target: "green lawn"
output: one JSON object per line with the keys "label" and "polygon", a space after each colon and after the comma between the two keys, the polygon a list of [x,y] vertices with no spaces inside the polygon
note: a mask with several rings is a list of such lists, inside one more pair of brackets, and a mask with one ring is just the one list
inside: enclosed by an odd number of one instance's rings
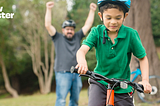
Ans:
{"label": "green lawn", "polygon": [[[38,93],[37,94],[26,96],[21,95],[20,97],[16,98],[12,98],[0,99],[0,106],[54,106],[56,98],[56,97],[55,93],[45,94],[47,95],[42,95]],[[79,106],[87,106],[88,100],[87,94],[87,90],[82,90],[80,94],[80,99]],[[67,97],[67,103],[68,105],[69,98],[69,94]]]}
{"label": "green lawn", "polygon": [[[0,99],[0,106],[54,106],[56,98],[56,97],[55,93],[45,94],[47,95],[42,95],[38,93],[36,93],[36,94],[28,96],[25,96],[21,95],[20,97],[16,98],[12,98]],[[79,106],[87,106],[88,101],[87,90],[82,90],[80,94]],[[144,103],[142,104],[136,104],[136,106],[160,106],[160,104],[154,105],[144,104]],[[68,94],[67,101],[67,105],[69,100],[69,96]]]}

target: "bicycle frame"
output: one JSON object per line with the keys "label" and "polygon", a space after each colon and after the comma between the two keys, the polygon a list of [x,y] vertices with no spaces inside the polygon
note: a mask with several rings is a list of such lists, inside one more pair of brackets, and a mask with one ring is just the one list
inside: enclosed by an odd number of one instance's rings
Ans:
{"label": "bicycle frame", "polygon": [[111,84],[108,84],[107,94],[111,94],[109,95],[107,95],[106,100],[106,106],[114,106],[114,88],[113,91],[110,85]]}
{"label": "bicycle frame", "polygon": [[[96,81],[98,81],[102,80],[108,83],[108,86],[106,100],[106,106],[114,106],[114,90],[113,88],[118,86],[125,89],[126,87],[127,89],[128,85],[132,86],[134,89],[135,90],[140,91],[138,92],[143,92],[143,85],[133,82],[123,79],[113,79],[115,78],[110,79],[99,74],[95,73],[92,71],[87,71],[86,74],[80,74],[80,76],[83,76],[88,77]],[[73,73],[77,73],[78,71],[78,69],[75,69],[73,65],[70,70],[72,74]]]}
{"label": "bicycle frame", "polygon": [[[151,95],[149,95],[142,93],[138,93],[138,97],[142,100],[140,101],[151,104],[154,103],[160,103],[160,99],[158,99],[157,95],[159,92],[160,86],[159,88],[160,84],[159,86],[158,81],[160,81],[160,77],[155,75],[151,75],[150,74],[149,79],[152,83],[151,82],[152,89],[151,93],[149,94]],[[141,72],[139,64],[137,68],[136,70],[131,72],[131,76],[132,75],[134,74],[133,78],[130,80],[133,82],[138,78],[136,77],[141,76]],[[153,100],[149,99],[152,98],[153,98]],[[138,60],[136,61],[139,63]]]}
{"label": "bicycle frame", "polygon": [[131,72],[131,76],[133,74],[135,74],[132,80],[130,81],[134,82],[136,78],[140,75],[141,75],[141,71],[138,67],[136,70]]}

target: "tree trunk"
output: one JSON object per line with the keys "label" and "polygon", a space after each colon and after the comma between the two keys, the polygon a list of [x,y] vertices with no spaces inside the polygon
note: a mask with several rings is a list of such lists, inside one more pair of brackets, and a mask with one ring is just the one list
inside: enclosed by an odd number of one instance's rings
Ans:
{"label": "tree trunk", "polygon": [[[151,21],[150,6],[150,2],[149,0],[145,0],[145,3],[144,0],[132,0],[132,3],[131,8],[129,14],[124,23],[124,24],[133,28],[137,30],[139,34],[143,45],[146,50],[148,59],[149,61],[150,71],[150,75],[160,75],[160,72],[156,69],[160,69],[160,62],[157,54],[156,47],[154,43],[153,35],[152,34]],[[131,66],[135,67],[135,64],[132,64],[132,62],[131,62]],[[133,69],[132,67],[131,69]]]}
{"label": "tree trunk", "polygon": [[[40,57],[39,58],[35,56],[36,54],[34,54],[32,58],[33,70],[35,74],[38,78],[39,85],[40,91],[42,94],[46,94],[50,92],[51,90],[51,86],[53,74],[54,58],[54,47],[53,42],[51,46],[50,59],[50,69],[49,66],[48,60],[44,63],[42,63]],[[45,49],[46,55],[45,54],[45,59],[48,58],[48,51],[49,50]],[[44,42],[46,42],[47,45],[47,43],[47,39],[45,39]],[[37,53],[41,53],[36,51],[35,53],[39,54]],[[48,38],[47,37],[46,35],[45,38]],[[37,62],[40,64],[35,63]],[[46,48],[48,47],[46,45]],[[33,50],[32,53],[34,53]]]}
{"label": "tree trunk", "polygon": [[0,63],[2,67],[2,71],[5,84],[5,87],[8,92],[15,98],[19,96],[16,90],[11,87],[7,73],[5,65],[3,60],[1,56],[0,57]]}
{"label": "tree trunk", "polygon": [[15,74],[17,75],[12,76],[11,79],[11,85],[13,88],[14,89],[19,93],[20,93],[20,88],[19,79],[19,75]]}
{"label": "tree trunk", "polygon": [[[149,62],[149,67],[150,75],[160,75],[160,71],[157,69],[160,69],[160,63],[156,49],[156,45],[155,47],[153,36],[152,33],[151,18],[150,5],[150,1],[148,0],[132,0],[131,8],[129,12],[129,14],[124,23],[124,24],[137,30],[141,39],[143,45],[146,50],[147,55]],[[135,69],[137,66],[137,64],[134,58],[136,57],[132,57],[131,64],[131,71],[135,70]]]}

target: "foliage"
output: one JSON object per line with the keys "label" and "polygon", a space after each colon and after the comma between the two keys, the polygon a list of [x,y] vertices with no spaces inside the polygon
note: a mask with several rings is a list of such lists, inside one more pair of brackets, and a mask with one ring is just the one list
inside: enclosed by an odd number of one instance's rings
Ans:
{"label": "foliage", "polygon": [[[9,74],[9,76],[12,76],[17,74],[21,74],[22,72],[21,68],[22,69],[24,69],[20,66],[22,66],[22,60],[20,60],[16,57],[16,53],[17,49],[18,49],[16,45],[14,45],[14,42],[12,38],[11,40],[12,33],[14,28],[13,27],[13,19],[0,18],[0,30],[1,28],[0,33],[0,39],[1,37],[0,42],[1,47],[0,50],[0,55],[2,55],[5,63],[7,67],[6,68]],[[3,11],[5,13],[13,13],[12,6],[13,5],[15,1],[13,0],[8,0],[8,2],[5,2],[5,0],[1,0],[3,1],[0,1],[0,3],[3,8],[2,12]],[[0,80],[3,81],[3,79],[1,79],[2,78],[4,77],[0,77],[0,78]],[[3,82],[0,82],[1,83]]]}
{"label": "foliage", "polygon": [[151,4],[151,17],[152,27],[153,35],[155,39],[155,42],[157,46],[160,46],[160,31],[159,30],[160,26],[159,21],[160,23],[160,17],[159,19],[160,15],[160,8],[159,4],[160,6],[160,1],[158,0],[150,0]]}
{"label": "foliage", "polygon": [[[22,50],[18,53],[22,53],[20,52],[23,51],[27,52],[30,57],[31,57],[33,70],[34,74],[38,77],[39,88],[40,88],[41,93],[46,93],[50,92],[51,84],[53,73],[54,57],[53,43],[51,42],[51,38],[49,39],[44,23],[45,16],[46,2],[48,1],[36,0],[31,0],[33,1],[27,0],[22,0],[24,1],[19,1],[17,5],[18,5],[19,12],[21,17],[21,23],[15,23],[17,32],[20,34],[17,38],[20,39],[19,44],[25,50]],[[62,0],[58,0],[60,1],[54,2],[53,15],[53,21],[55,25],[54,25],[57,29],[57,26],[62,22],[62,18],[64,21],[64,17],[66,17],[67,10],[66,9],[66,2]],[[58,12],[58,16],[57,14]]]}
{"label": "foliage", "polygon": [[[77,31],[83,26],[88,15],[89,9],[90,2],[91,4],[92,2],[96,4],[97,2],[97,0],[86,0],[88,1],[80,0],[73,0],[74,4],[71,11],[68,12],[68,19],[72,19],[76,22],[77,28],[76,26],[76,31]],[[98,10],[99,12],[98,7],[95,13],[95,19],[93,25],[94,26],[99,25],[97,24],[101,24],[101,22],[98,15]]]}
{"label": "foliage", "polygon": [[[31,59],[20,44],[21,43],[29,45],[22,36],[22,34],[16,29],[19,27],[26,30],[23,30],[23,34],[27,36],[27,30],[29,28],[25,25],[27,25],[22,16],[21,12],[26,15],[27,15],[28,10],[32,11],[33,9],[35,10],[39,10],[37,14],[36,12],[37,17],[40,17],[44,19],[45,12],[45,3],[51,0],[0,0],[0,7],[3,6],[3,12],[7,12],[11,13],[14,12],[15,14],[13,19],[4,19],[0,18],[0,54],[3,55],[4,60],[7,67],[7,70],[10,78],[16,75],[18,75],[18,76],[20,80],[21,89],[25,88],[30,87],[29,92],[30,92],[38,88],[38,82],[36,77],[33,73]],[[52,15],[52,22],[54,26],[55,26],[57,31],[61,32],[61,25],[64,20],[64,18],[72,19],[76,21],[77,26],[76,31],[77,31],[83,26],[86,19],[88,15],[89,9],[89,4],[92,2],[97,3],[97,0],[73,0],[74,4],[72,10],[68,12],[68,16],[62,14],[65,14],[59,9],[66,6],[66,4],[60,5],[59,0],[54,0],[55,2],[55,7],[53,8]],[[151,13],[152,29],[154,38],[157,45],[158,47],[160,44],[160,30],[159,32],[160,23],[159,25],[160,20],[159,16],[160,12],[160,0],[150,0],[151,2]],[[93,48],[89,53],[88,51],[86,58],[87,58],[88,66],[89,70],[94,70],[96,64],[95,49]],[[95,16],[95,20],[93,24],[93,27],[97,25],[102,23],[99,18],[97,14],[98,12],[98,8],[97,8]],[[0,69],[0,86],[4,86],[2,73],[1,72],[1,67]],[[30,13],[30,16],[27,16],[26,19],[30,20],[30,25],[34,22],[33,18]],[[43,49],[46,47],[42,46],[41,49],[42,59],[44,62],[44,53]],[[17,7],[16,11],[12,11],[12,6],[14,3]],[[40,29],[42,33],[43,32],[47,30],[43,27]],[[48,43],[51,44],[52,42],[48,35]],[[44,20],[40,21],[44,24]],[[63,2],[66,0],[60,0]],[[28,5],[30,5],[30,8],[28,8]]]}

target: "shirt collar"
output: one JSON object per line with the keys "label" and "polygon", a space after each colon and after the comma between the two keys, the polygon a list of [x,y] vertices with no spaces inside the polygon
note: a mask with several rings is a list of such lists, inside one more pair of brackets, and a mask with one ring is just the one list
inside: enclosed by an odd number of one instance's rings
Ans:
{"label": "shirt collar", "polygon": [[119,30],[117,38],[125,38],[126,36],[125,25],[124,27],[123,23]]}
{"label": "shirt collar", "polygon": [[[126,36],[125,25],[124,27],[123,23],[119,30],[117,38],[125,38]],[[105,37],[109,38],[108,37],[108,34],[106,33],[105,32]],[[103,24],[103,30],[107,29],[106,28]]]}

